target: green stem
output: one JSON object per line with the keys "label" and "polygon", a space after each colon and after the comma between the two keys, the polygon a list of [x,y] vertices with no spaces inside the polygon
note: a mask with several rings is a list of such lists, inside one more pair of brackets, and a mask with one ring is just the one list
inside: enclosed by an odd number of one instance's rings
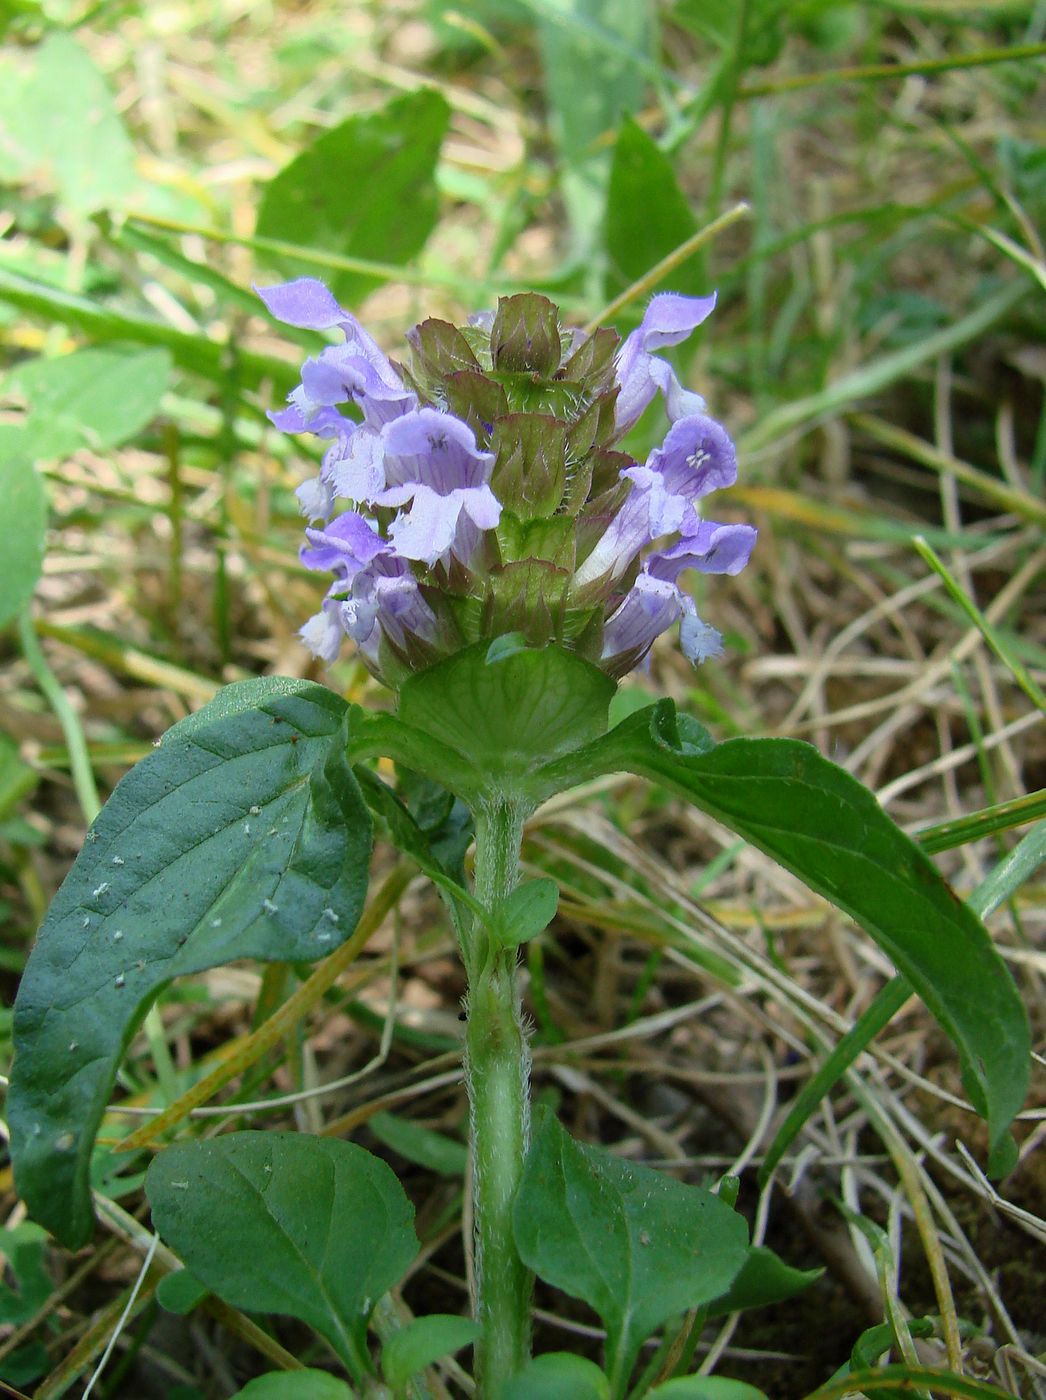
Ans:
{"label": "green stem", "polygon": [[[476,1349],[476,1376],[479,1396],[493,1400],[503,1384],[529,1360],[531,1276],[517,1254],[512,1233],[512,1212],[528,1144],[530,1059],[521,1017],[516,948],[492,944],[487,928],[475,921],[465,947],[469,981],[465,1069],[470,1102],[475,1242],[476,1314],[482,1333]],[[488,910],[498,909],[517,883],[525,808],[509,800],[491,802],[476,818],[475,896]]]}
{"label": "green stem", "polygon": [[83,727],[68,697],[48,663],[37,638],[28,606],[19,616],[18,622],[20,642],[24,656],[38,686],[50,705],[62,728],[66,743],[74,786],[85,821],[89,826],[98,814],[101,804],[96,786]]}

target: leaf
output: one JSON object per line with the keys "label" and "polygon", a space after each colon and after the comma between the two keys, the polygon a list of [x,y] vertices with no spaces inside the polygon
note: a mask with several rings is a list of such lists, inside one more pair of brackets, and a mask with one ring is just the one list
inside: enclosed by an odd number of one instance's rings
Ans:
{"label": "leaf", "polygon": [[209,1140],[176,1143],[153,1160],[145,1179],[156,1231],[210,1290],[236,1308],[296,1317],[324,1336],[357,1379],[374,1371],[366,1345],[367,1322],[377,1300],[401,1279],[420,1249],[413,1225],[414,1208],[392,1170],[383,1161],[350,1142],[295,1133],[244,1131]]}
{"label": "leaf", "polygon": [[920,1387],[930,1388],[937,1395],[955,1397],[959,1400],[1012,1400],[1012,1395],[986,1382],[976,1381],[928,1366],[893,1365],[878,1369],[848,1373],[842,1377],[834,1378],[808,1396],[806,1400],[847,1400],[851,1396],[862,1394],[869,1385],[886,1393],[909,1397]]}
{"label": "leaf", "polygon": [[[610,262],[605,290],[608,298],[632,283],[696,232],[697,223],[676,178],[671,160],[630,116],[622,123],[615,146],[607,194],[605,238]],[[699,282],[701,261],[691,258],[677,267],[672,274],[672,290],[690,295],[708,290]],[[643,218],[635,218],[636,209],[643,209]]]}
{"label": "leaf", "polygon": [[763,1392],[746,1383],[717,1376],[686,1376],[672,1379],[648,1393],[648,1400],[769,1400]]}
{"label": "leaf", "polygon": [[233,1400],[354,1400],[354,1393],[346,1383],[327,1372],[310,1368],[300,1370],[271,1372],[255,1378],[234,1395]]}
{"label": "leaf", "polygon": [[549,125],[562,162],[561,186],[578,254],[590,248],[603,213],[609,162],[606,152],[600,149],[600,139],[616,128],[624,112],[640,110],[648,81],[659,72],[653,56],[654,29],[650,7],[631,0],[541,0],[540,5],[531,0],[531,7],[539,13],[538,35],[550,112]]}
{"label": "leaf", "polygon": [[824,1269],[801,1270],[788,1265],[772,1250],[763,1246],[752,1246],[740,1271],[725,1294],[713,1301],[708,1308],[707,1317],[713,1318],[768,1305],[787,1300],[816,1282],[824,1274]]}
{"label": "leaf", "polygon": [[80,218],[98,210],[122,204],[137,185],[133,149],[106,82],[84,49],[67,33],[53,32],[32,52],[27,67],[21,67],[5,54],[0,61],[0,179],[8,182],[30,178],[43,181],[56,191],[61,203]]}
{"label": "leaf", "polygon": [[354,771],[364,797],[372,811],[386,826],[389,838],[397,848],[410,856],[424,873],[454,902],[478,911],[480,907],[463,884],[448,872],[437,858],[428,837],[396,794],[377,774],[362,765],[358,765]]}
{"label": "leaf", "polygon": [[746,1222],[713,1194],[598,1149],[574,1142],[546,1109],[541,1113],[514,1207],[513,1231],[522,1261],[541,1278],[593,1307],[607,1327],[607,1357],[612,1393],[617,1394],[627,1380],[642,1342],[668,1319],[721,1296],[741,1269],[749,1248]]}
{"label": "leaf", "polygon": [[56,358],[39,357],[23,362],[6,376],[0,388],[2,397],[16,396],[24,399],[29,410],[23,428],[27,452],[36,460],[66,456],[85,446],[99,452],[129,440],[151,421],[158,409],[170,377],[171,355],[164,349],[130,352],[102,349],[83,349]]}
{"label": "leaf", "polygon": [[440,1175],[451,1177],[464,1175],[468,1161],[468,1150],[464,1144],[443,1134],[387,1112],[380,1112],[368,1119],[368,1126],[377,1139],[405,1159]]}
{"label": "leaf", "polygon": [[159,1304],[168,1312],[181,1316],[188,1315],[209,1295],[210,1291],[190,1270],[182,1268],[167,1274],[158,1283],[155,1296]]}
{"label": "leaf", "polygon": [[[745,26],[745,44],[736,61],[741,69],[747,66],[763,66],[775,61],[783,42],[779,21],[789,16],[789,6],[780,0],[750,0]],[[678,0],[672,14],[674,19],[720,49],[732,53],[736,47],[738,36],[738,8],[734,0]]]}
{"label": "leaf", "polygon": [[[556,646],[517,651],[488,663],[488,644],[480,642],[409,678],[401,689],[397,720],[463,756],[468,766],[453,776],[467,788],[460,795],[511,787],[527,792],[536,753],[552,758],[567,753],[605,732],[609,702],[615,690],[614,682],[595,666]],[[441,781],[457,792],[450,774]]]}
{"label": "leaf", "polygon": [[480,1327],[471,1319],[454,1315],[435,1314],[415,1318],[389,1338],[382,1349],[382,1375],[394,1391],[403,1391],[409,1381],[415,1374],[442,1357],[452,1354],[475,1341],[480,1334]]}
{"label": "leaf", "polygon": [[31,597],[42,570],[47,514],[47,499],[45,489],[30,461],[23,431],[11,426],[0,424],[0,517],[5,525],[5,543],[0,558],[0,628],[18,614]]}
{"label": "leaf", "polygon": [[45,1267],[48,1242],[46,1232],[29,1220],[7,1226],[0,1232],[0,1255],[6,1263],[6,1270],[0,1271],[13,1281],[13,1288],[0,1276],[0,1326],[16,1327],[32,1318],[46,1302],[54,1290],[54,1285]]}
{"label": "leaf", "polygon": [[[311,249],[399,265],[418,254],[438,219],[439,201],[434,172],[451,113],[444,99],[436,90],[424,88],[394,100],[375,114],[352,117],[322,134],[272,179],[263,193],[256,231],[259,236],[285,240]],[[330,287],[338,299],[355,305],[381,282],[372,275],[341,270],[331,272]],[[279,264],[289,275],[314,275],[316,266],[285,257]]]}
{"label": "leaf", "polygon": [[535,1358],[519,1373],[508,1381],[499,1392],[497,1400],[609,1400],[609,1382],[605,1374],[590,1360],[571,1353],[557,1352],[544,1354]]}
{"label": "leaf", "polygon": [[548,792],[612,771],[626,770],[651,779],[688,800],[768,854],[865,928],[902,972],[958,1047],[967,1091],[977,1111],[987,1118],[992,1148],[1001,1143],[1027,1092],[1030,1041],[1026,1015],[1016,988],[981,921],[956,896],[921,849],[890,820],[867,789],[808,744],[788,739],[732,739],[715,746],[701,726],[676,714],[670,702],[664,701],[628,719],[595,744],[533,774],[533,787]]}
{"label": "leaf", "polygon": [[[18,743],[0,731],[0,821],[6,819],[20,800],[34,790],[40,780],[39,773],[20,759]],[[3,477],[0,477],[0,511],[2,511]],[[2,514],[0,518],[10,519],[10,515]],[[3,436],[0,431],[0,445]]]}
{"label": "leaf", "polygon": [[559,887],[553,879],[542,878],[519,885],[507,898],[498,914],[498,930],[500,941],[506,946],[514,946],[524,943],[543,931],[555,916],[559,899]]}
{"label": "leaf", "polygon": [[225,387],[230,379],[229,359],[232,355],[240,387],[254,387],[271,379],[274,399],[293,385],[295,373],[287,361],[243,349],[238,345],[226,346],[201,334],[178,330],[154,318],[109,308],[92,298],[69,292],[0,265],[0,300],[44,320],[49,325],[57,323],[76,327],[97,342],[125,341],[138,344],[157,345],[169,349],[175,362],[188,371]]}
{"label": "leaf", "polygon": [[344,755],[344,701],[319,684],[280,681],[244,683],[253,707],[235,713],[237,687],[230,687],[216,703],[218,717],[208,722],[209,707],[170,731],[158,749],[125,775],[90,831],[85,846],[50,907],[21,983],[15,1010],[16,1055],[8,1104],[16,1182],[33,1216],[74,1249],[89,1238],[92,1222],[87,1173],[94,1135],[125,1047],[157,991],[173,978],[246,957],[284,961],[312,961],[345,941],[356,924],[366,889],[371,829],[369,816]]}

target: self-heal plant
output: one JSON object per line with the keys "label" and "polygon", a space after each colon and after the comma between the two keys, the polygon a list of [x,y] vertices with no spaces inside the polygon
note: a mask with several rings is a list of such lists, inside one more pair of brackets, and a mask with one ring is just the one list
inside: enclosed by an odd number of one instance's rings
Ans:
{"label": "self-heal plant", "polygon": [[[409,1202],[388,1166],[353,1143],[294,1134],[239,1132],[179,1141],[156,1156],[146,1178],[155,1229],[207,1289],[239,1308],[297,1316],[325,1339],[351,1379],[344,1395],[405,1396],[430,1363],[473,1342],[475,1391],[484,1400],[684,1395],[749,1400],[759,1392],[730,1382],[682,1381],[707,1318],[784,1298],[810,1280],[750,1243],[731,1179],[713,1193],[573,1141],[546,1110],[530,1130],[529,1055],[517,979],[519,946],[551,925],[558,895],[552,880],[519,881],[524,822],[549,797],[607,772],[631,771],[690,801],[773,857],[865,927],[899,968],[890,996],[917,991],[957,1045],[972,1105],[987,1118],[994,1168],[1009,1160],[1008,1123],[1024,1100],[1028,1033],[1016,990],[976,914],[954,897],[924,853],[885,816],[870,793],[806,744],[776,739],[715,739],[663,700],[608,728],[616,680],[643,662],[656,638],[678,622],[681,649],[695,665],[721,654],[720,636],[699,614],[685,580],[692,573],[736,575],[750,559],[756,531],[706,519],[703,499],[737,477],[732,440],[660,352],[679,344],[713,311],[714,298],[655,295],[632,334],[570,329],[544,296],[512,296],[463,327],[428,319],[412,330],[403,364],[394,363],[320,282],[305,278],[260,292],[271,314],[295,327],[341,334],[303,364],[300,383],[273,422],[325,442],[320,472],[297,491],[306,523],[302,562],[330,580],[319,611],[302,626],[303,641],[328,664],[347,642],[396,694],[396,712],[365,712],[318,683],[269,678],[228,687],[212,704],[179,725],[117,787],[50,910],[20,989],[9,1122],[18,1184],[33,1215],[73,1247],[91,1237],[91,1151],[125,1045],[158,991],[172,978],[245,956],[293,964],[324,958],[313,978],[324,988],[361,948],[397,891],[383,886],[362,916],[373,823],[437,884],[450,912],[468,981],[464,1060],[469,1099],[475,1283],[471,1317],[400,1318],[379,1301],[400,1282],[419,1250]],[[606,1329],[603,1366],[565,1353],[529,1356],[533,1276],[591,1305]],[[622,450],[630,430],[656,398],[669,419],[663,440],[639,462]],[[369,760],[394,759],[404,781],[393,791]],[[661,1344],[646,1368],[636,1366],[644,1342],[660,1333]],[[797,1126],[792,1117],[769,1150],[774,1161]],[[295,1395],[331,1395],[329,1376]],[[187,1114],[191,1099],[161,1120],[167,1128]],[[122,1147],[140,1148],[153,1134],[139,1130]],[[474,836],[471,881],[463,857]]]}

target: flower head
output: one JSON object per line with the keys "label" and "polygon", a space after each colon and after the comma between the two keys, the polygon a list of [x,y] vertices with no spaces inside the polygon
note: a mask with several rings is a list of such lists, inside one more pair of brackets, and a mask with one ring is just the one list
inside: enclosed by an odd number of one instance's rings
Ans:
{"label": "flower head", "polygon": [[[410,368],[398,368],[320,282],[303,278],[259,292],[273,316],[299,328],[340,331],[344,340],[307,359],[287,406],[269,416],[282,431],[311,433],[327,443],[318,475],[297,488],[302,512],[310,522],[301,561],[333,579],[320,611],[301,630],[305,645],[329,664],[347,635],[373,671],[391,684],[468,644],[518,630],[536,647],[552,641],[578,652],[616,677],[643,661],[657,635],[678,621],[683,651],[695,664],[722,652],[720,634],[701,620],[680,578],[687,571],[736,574],[748,560],[757,533],[747,525],[714,523],[701,515],[702,497],[736,480],[736,455],[728,434],[657,351],[680,343],[712,312],[716,299],[664,293],[651,298],[639,327],[622,342],[607,328],[588,334],[562,326],[556,306],[536,293],[509,297],[462,328],[431,318],[409,332]],[[618,449],[621,440],[659,393],[672,427],[642,464]]]}

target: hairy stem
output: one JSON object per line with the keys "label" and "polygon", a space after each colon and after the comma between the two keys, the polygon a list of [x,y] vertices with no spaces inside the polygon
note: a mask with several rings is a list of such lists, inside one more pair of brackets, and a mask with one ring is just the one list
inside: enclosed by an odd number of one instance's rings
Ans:
{"label": "hairy stem", "polygon": [[[516,1252],[512,1231],[512,1211],[528,1144],[530,1060],[521,1018],[516,947],[498,946],[477,922],[473,927],[466,955],[470,980],[465,1065],[470,1104],[475,1239],[476,1315],[483,1331],[477,1346],[476,1376],[480,1396],[493,1400],[502,1385],[525,1365],[529,1357],[531,1276]],[[517,883],[524,809],[509,801],[497,801],[477,814],[475,895],[489,911],[497,911]]]}

